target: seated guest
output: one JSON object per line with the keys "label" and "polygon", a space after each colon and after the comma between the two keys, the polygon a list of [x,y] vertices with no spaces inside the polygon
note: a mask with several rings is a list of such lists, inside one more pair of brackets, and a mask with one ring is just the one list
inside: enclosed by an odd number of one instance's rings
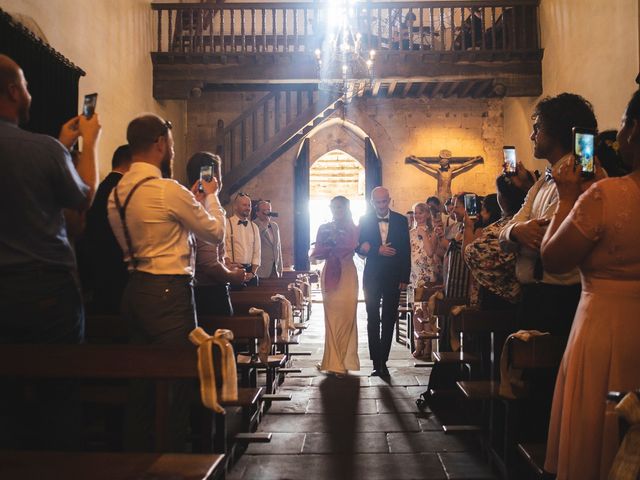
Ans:
{"label": "seated guest", "polygon": [[[624,177],[603,179],[594,183],[583,179],[575,168],[573,156],[566,156],[554,169],[553,175],[558,194],[558,203],[542,243],[541,253],[545,271],[560,274],[579,268],[582,282],[582,293],[556,383],[547,446],[545,469],[557,475],[557,479],[600,479],[613,478],[609,473],[619,440],[617,415],[605,398],[608,391],[629,391],[637,389],[640,384],[640,350],[638,346],[640,327],[640,251],[637,244],[640,234],[640,136],[640,91],[636,91],[628,104],[617,139],[623,159],[632,172]],[[603,175],[597,167],[596,180]]]}
{"label": "seated guest", "polygon": [[128,145],[122,145],[115,150],[112,159],[112,170],[98,186],[93,204],[86,214],[86,226],[84,234],[77,243],[76,247],[80,272],[85,291],[89,293],[91,300],[89,306],[92,312],[103,313],[119,313],[123,293],[128,277],[127,268],[123,258],[123,253],[114,236],[107,218],[107,201],[110,193],[130,167],[131,163],[131,155]]}
{"label": "seated guest", "polygon": [[[129,279],[123,295],[122,312],[129,326],[131,342],[137,344],[160,344],[170,346],[191,346],[188,335],[197,326],[193,292],[193,235],[214,245],[224,239],[224,212],[217,197],[218,183],[216,178],[193,184],[190,191],[172,179],[174,147],[171,123],[153,114],[144,114],[132,120],[127,127],[127,140],[132,154],[132,165],[108,198],[108,219],[128,265]],[[126,449],[137,451],[146,451],[152,448],[153,402],[153,386],[145,382],[137,382],[132,387],[126,420]],[[191,381],[175,381],[170,385],[171,401],[168,410],[170,428],[167,436],[171,451],[177,452],[184,451],[188,425]]]}
{"label": "seated guest", "polygon": [[[518,301],[521,291],[516,276],[515,267],[516,255],[512,252],[506,252],[501,249],[499,241],[499,232],[511,219],[520,208],[527,193],[514,185],[510,178],[503,174],[496,179],[497,193],[497,202],[501,211],[501,218],[491,223],[489,218],[483,221],[488,223],[477,237],[471,240],[465,238],[464,258],[471,274],[479,286],[479,306],[483,309],[491,310],[507,308],[509,304],[514,304]],[[486,203],[492,194],[484,198]]]}
{"label": "seated guest", "polygon": [[[229,292],[229,282],[240,286],[245,280],[245,271],[240,268],[227,268],[224,263],[224,244],[205,242],[196,238],[196,264],[194,292],[197,312],[203,314],[234,315]],[[221,172],[221,160],[219,156],[208,152],[198,152],[191,157],[187,164],[187,178],[190,186],[199,182],[201,167],[206,166],[211,166],[220,186],[222,185]]]}
{"label": "seated guest", "polygon": [[411,250],[411,264],[410,283],[414,288],[436,283],[441,279],[441,261],[439,264],[436,254],[438,239],[433,230],[430,213],[426,203],[418,203],[413,206],[415,218],[415,227],[409,231]]}
{"label": "seated guest", "polygon": [[247,194],[240,192],[236,196],[233,202],[233,215],[226,220],[227,226],[225,238],[225,263],[228,268],[243,268],[247,273],[246,285],[258,285],[257,271],[260,265],[261,255],[261,250],[260,233],[257,225],[249,219],[252,211],[251,199]]}
{"label": "seated guest", "polygon": [[278,224],[272,220],[271,202],[267,200],[258,200],[256,207],[256,217],[253,222],[258,226],[260,232],[261,254],[260,266],[257,272],[258,277],[271,278],[277,278],[282,277],[283,267],[280,234]]}
{"label": "seated guest", "polygon": [[551,167],[531,188],[522,207],[499,233],[502,248],[516,253],[516,275],[522,286],[522,300],[519,304],[518,313],[519,328],[540,330],[564,337],[568,336],[580,295],[580,275],[577,267],[562,273],[545,271],[539,256],[541,240],[558,204],[558,194],[553,177],[563,160],[570,158],[573,147],[572,130],[575,125],[597,129],[597,122],[590,103],[578,95],[563,93],[555,97],[544,98],[536,105],[533,117],[534,123],[531,138],[534,143],[534,157],[548,160]]}

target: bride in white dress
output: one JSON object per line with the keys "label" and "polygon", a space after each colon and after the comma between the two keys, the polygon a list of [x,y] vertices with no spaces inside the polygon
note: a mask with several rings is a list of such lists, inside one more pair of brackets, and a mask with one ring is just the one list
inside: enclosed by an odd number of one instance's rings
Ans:
{"label": "bride in white dress", "polygon": [[351,370],[359,370],[357,322],[356,322],[358,283],[357,273],[353,258],[358,239],[358,230],[353,221],[348,198],[337,196],[331,200],[330,207],[334,220],[319,227],[315,244],[310,255],[312,259],[325,260],[321,281],[325,318],[325,342],[322,362],[317,366],[321,370],[341,377]]}

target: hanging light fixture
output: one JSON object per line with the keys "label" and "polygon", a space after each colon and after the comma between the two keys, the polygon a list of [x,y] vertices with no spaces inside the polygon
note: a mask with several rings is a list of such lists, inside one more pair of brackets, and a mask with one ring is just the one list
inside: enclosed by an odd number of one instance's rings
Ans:
{"label": "hanging light fixture", "polygon": [[354,96],[361,94],[373,84],[375,59],[376,54],[375,50],[365,51],[362,33],[358,31],[359,15],[367,14],[365,10],[356,6],[357,0],[331,0],[327,9],[323,12],[327,17],[324,23],[326,30],[320,34],[323,39],[322,47],[314,50],[319,81],[319,89],[339,93],[346,104]]}

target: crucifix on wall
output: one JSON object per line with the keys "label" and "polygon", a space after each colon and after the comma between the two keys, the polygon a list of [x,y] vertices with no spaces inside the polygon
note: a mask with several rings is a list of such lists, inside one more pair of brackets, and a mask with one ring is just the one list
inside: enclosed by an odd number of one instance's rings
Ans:
{"label": "crucifix on wall", "polygon": [[438,157],[426,157],[408,156],[405,160],[405,164],[413,164],[420,170],[437,179],[437,195],[440,200],[444,201],[452,196],[451,189],[451,182],[457,176],[470,170],[479,164],[484,163],[484,159],[480,156],[472,157],[453,157],[449,150],[441,150]]}

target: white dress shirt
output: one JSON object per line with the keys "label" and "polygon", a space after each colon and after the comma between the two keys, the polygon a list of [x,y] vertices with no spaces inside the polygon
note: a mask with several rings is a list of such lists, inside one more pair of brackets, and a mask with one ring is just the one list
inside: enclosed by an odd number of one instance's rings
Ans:
{"label": "white dress shirt", "polygon": [[376,215],[378,220],[384,219],[388,220],[386,222],[380,221],[378,221],[378,223],[381,239],[382,245],[386,244],[388,234],[389,226],[390,211],[388,212],[387,212],[386,216],[381,217]]}
{"label": "white dress shirt", "polygon": [[[529,191],[520,210],[502,230],[499,239],[504,250],[511,251],[518,251],[516,263],[516,274],[518,281],[522,284],[529,284],[538,282],[534,277],[535,264],[539,257],[539,250],[534,250],[515,243],[511,238],[511,232],[515,224],[525,222],[532,219],[551,219],[557,209],[558,195],[556,184],[552,178],[548,179],[543,174]],[[561,285],[574,285],[580,283],[580,271],[576,268],[569,272],[561,274],[552,274],[544,271],[541,283]],[[558,161],[552,169],[552,173],[556,171],[559,166],[569,155]]]}
{"label": "white dress shirt", "polygon": [[[207,195],[203,206],[190,191],[174,180],[161,178],[161,170],[146,162],[134,162],[129,170],[118,183],[117,190],[120,202],[123,207],[125,199],[135,184],[147,177],[156,177],[142,184],[134,193],[126,210],[126,220],[137,264],[135,270],[158,275],[193,275],[195,258],[193,233],[203,241],[214,244],[222,242],[224,237],[224,212],[216,195]],[[124,253],[124,258],[132,271],[131,255],[125,238],[121,219],[115,204],[114,196],[116,189],[109,196],[107,209],[109,222],[116,238]]]}
{"label": "white dress shirt", "polygon": [[225,239],[225,244],[226,256],[236,263],[260,266],[261,252],[261,248],[260,235],[258,227],[255,223],[249,220],[246,226],[237,223],[242,219],[234,215],[227,219],[227,225]]}

